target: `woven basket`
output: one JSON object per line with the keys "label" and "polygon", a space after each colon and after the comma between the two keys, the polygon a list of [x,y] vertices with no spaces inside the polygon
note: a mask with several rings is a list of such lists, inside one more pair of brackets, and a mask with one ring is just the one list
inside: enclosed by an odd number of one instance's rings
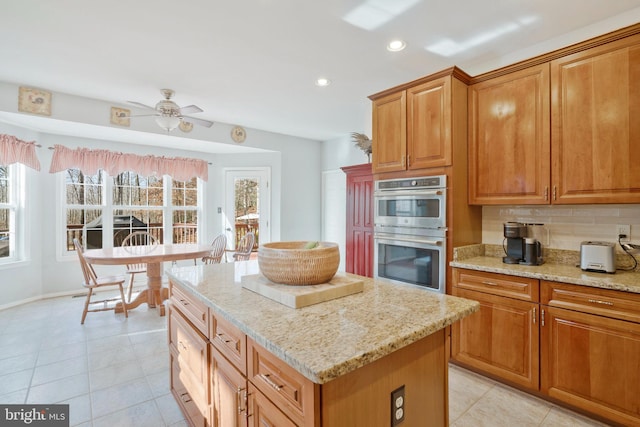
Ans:
{"label": "woven basket", "polygon": [[275,242],[262,244],[258,250],[258,261],[261,272],[266,278],[275,283],[290,285],[315,285],[329,282],[338,269],[340,258],[338,244],[331,242],[319,242],[318,247],[311,249],[305,249],[306,241],[291,241],[287,242]]}

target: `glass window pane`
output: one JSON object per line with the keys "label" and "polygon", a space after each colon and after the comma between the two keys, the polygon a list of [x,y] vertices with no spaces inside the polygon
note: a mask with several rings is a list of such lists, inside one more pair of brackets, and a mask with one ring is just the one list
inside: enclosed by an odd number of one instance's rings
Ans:
{"label": "glass window pane", "polygon": [[0,209],[0,258],[4,258],[9,257],[10,253],[10,209]]}
{"label": "glass window pane", "polygon": [[197,243],[197,211],[193,210],[177,210],[173,212],[173,243]]}
{"label": "glass window pane", "polygon": [[9,187],[10,182],[9,177],[8,166],[0,166],[0,203],[10,203],[9,196],[10,198]]}
{"label": "glass window pane", "polygon": [[[98,248],[102,248],[102,226],[101,215],[102,211],[99,209],[67,209],[66,234],[66,247],[67,251],[74,251],[73,240],[76,237],[87,249]],[[86,234],[86,243],[84,236]]]}

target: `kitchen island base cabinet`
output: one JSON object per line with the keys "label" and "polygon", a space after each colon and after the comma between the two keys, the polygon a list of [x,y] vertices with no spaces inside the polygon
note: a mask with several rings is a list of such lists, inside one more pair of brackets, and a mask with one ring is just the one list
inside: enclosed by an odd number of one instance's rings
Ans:
{"label": "kitchen island base cabinet", "polygon": [[322,385],[322,426],[341,427],[366,426],[371,427],[387,427],[391,425],[391,392],[404,385],[405,389],[404,402],[404,420],[399,427],[448,426],[448,398],[447,393],[448,371],[444,345],[445,341],[445,330],[443,329],[423,339],[359,369]]}

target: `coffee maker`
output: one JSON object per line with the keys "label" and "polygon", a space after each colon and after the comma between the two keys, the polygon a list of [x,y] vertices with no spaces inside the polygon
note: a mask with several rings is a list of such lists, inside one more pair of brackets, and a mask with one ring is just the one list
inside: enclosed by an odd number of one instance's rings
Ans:
{"label": "coffee maker", "polygon": [[510,264],[539,265],[543,263],[541,246],[540,242],[533,238],[527,237],[528,233],[528,228],[526,224],[515,222],[508,222],[503,224],[503,229],[505,240],[503,263]]}

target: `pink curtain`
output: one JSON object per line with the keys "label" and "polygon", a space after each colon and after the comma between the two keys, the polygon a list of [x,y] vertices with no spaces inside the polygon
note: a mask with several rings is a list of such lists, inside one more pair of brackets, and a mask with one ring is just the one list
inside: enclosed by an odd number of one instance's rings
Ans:
{"label": "pink curtain", "polygon": [[181,181],[187,181],[195,177],[208,181],[208,164],[204,160],[176,157],[172,158],[149,155],[144,156],[110,151],[101,149],[90,149],[82,148],[72,149],[59,145],[54,145],[54,153],[49,172],[54,173],[74,168],[80,169],[84,173],[90,175],[96,174],[101,168],[111,176],[127,171],[132,171],[146,176],[153,175],[158,176],[169,175],[174,179]]}
{"label": "pink curtain", "polygon": [[12,135],[0,134],[0,165],[9,165],[15,163],[21,163],[38,171],[40,170],[40,163],[37,157],[35,149],[36,147],[35,141],[27,142],[21,140]]}

